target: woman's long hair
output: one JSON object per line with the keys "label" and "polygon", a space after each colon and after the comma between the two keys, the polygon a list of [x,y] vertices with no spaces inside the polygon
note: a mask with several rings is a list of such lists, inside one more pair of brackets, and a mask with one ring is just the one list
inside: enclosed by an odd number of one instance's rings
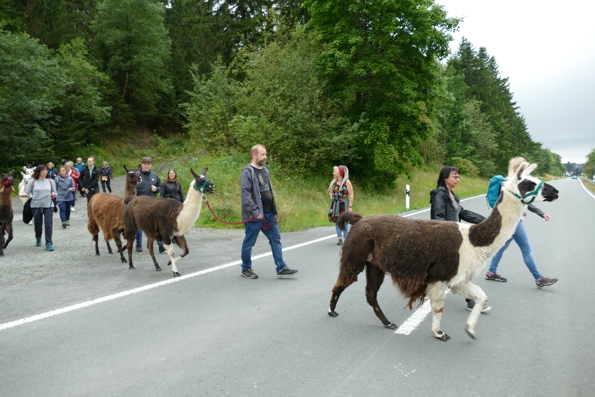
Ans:
{"label": "woman's long hair", "polygon": [[453,166],[444,166],[440,172],[437,183],[437,187],[441,186],[446,188],[445,179],[446,179],[450,176],[452,172],[457,172],[455,173],[460,174],[460,172],[458,168]]}
{"label": "woman's long hair", "polygon": [[41,172],[45,169],[47,170],[47,168],[45,165],[41,164],[39,164],[36,168],[33,174],[33,178],[36,180],[38,180]]}
{"label": "woman's long hair", "polygon": [[[167,176],[165,182],[173,182],[177,184],[179,184],[179,179],[178,181],[177,173],[174,169],[170,169],[167,173]],[[173,179],[170,179],[169,173],[174,172],[175,176]]]}

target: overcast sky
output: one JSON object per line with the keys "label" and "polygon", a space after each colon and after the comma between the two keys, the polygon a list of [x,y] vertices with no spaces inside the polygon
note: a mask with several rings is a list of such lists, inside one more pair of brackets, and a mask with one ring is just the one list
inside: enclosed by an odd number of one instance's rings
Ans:
{"label": "overcast sky", "polygon": [[451,51],[456,52],[462,37],[466,37],[477,50],[485,46],[489,55],[495,58],[499,66],[500,78],[509,77],[510,88],[520,112],[525,118],[531,138],[562,157],[562,162],[584,163],[588,154],[595,148],[595,129],[593,121],[595,114],[595,27],[592,18],[592,12],[595,8],[593,0],[570,0],[563,2],[548,2],[533,0],[434,0],[439,4],[443,5],[450,16],[464,18],[451,44]]}

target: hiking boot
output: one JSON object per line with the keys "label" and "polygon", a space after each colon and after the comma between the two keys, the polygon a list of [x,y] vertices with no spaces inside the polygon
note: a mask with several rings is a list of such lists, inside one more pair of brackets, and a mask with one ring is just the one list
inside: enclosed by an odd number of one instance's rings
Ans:
{"label": "hiking boot", "polygon": [[337,245],[342,245],[343,243],[342,239],[339,239],[337,243]]}
{"label": "hiking boot", "polygon": [[252,279],[257,279],[258,277],[258,275],[251,269],[253,268],[249,268],[244,271],[241,272],[241,276],[245,278]]}
{"label": "hiking boot", "polygon": [[67,226],[66,222],[62,222],[62,227],[64,228],[68,227]]}
{"label": "hiking boot", "polygon": [[46,251],[54,251],[52,244],[53,243],[46,243]]}
{"label": "hiking boot", "polygon": [[136,252],[142,252],[142,246],[141,244],[137,244],[136,247]]}
{"label": "hiking boot", "polygon": [[487,272],[485,278],[487,280],[489,280],[501,282],[506,282],[507,280],[508,279],[504,278],[498,274],[497,273],[493,273]]}
{"label": "hiking boot", "polygon": [[546,286],[550,286],[556,283],[559,280],[556,278],[551,278],[543,277],[543,276],[540,278],[535,280],[535,282],[538,288],[541,288]]}
{"label": "hiking boot", "polygon": [[165,252],[166,250],[163,245],[159,245],[158,247],[158,251],[160,254]]}
{"label": "hiking boot", "polygon": [[[474,307],[475,305],[475,301],[471,300],[470,299],[467,303],[467,308],[470,312]],[[490,306],[484,306],[484,307],[481,311],[481,313],[484,313],[492,309],[491,308]]]}
{"label": "hiking boot", "polygon": [[67,220],[65,221],[66,225],[66,226],[70,226],[69,220]]}
{"label": "hiking boot", "polygon": [[293,270],[289,268],[286,266],[281,272],[277,273],[277,278],[286,278],[294,276],[298,271],[299,270]]}
{"label": "hiking boot", "polygon": [[36,238],[36,246],[39,247],[41,246],[41,238]]}

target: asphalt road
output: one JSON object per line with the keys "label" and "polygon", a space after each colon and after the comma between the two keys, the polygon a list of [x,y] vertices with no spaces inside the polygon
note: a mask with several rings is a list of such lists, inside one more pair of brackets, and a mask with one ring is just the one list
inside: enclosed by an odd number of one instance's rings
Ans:
{"label": "asphalt road", "polygon": [[[136,271],[105,255],[114,265],[71,274],[59,274],[31,283],[5,287],[0,290],[0,396],[470,396],[591,396],[594,388],[593,367],[595,340],[589,333],[595,326],[594,257],[595,198],[586,193],[578,180],[565,179],[554,183],[560,191],[560,200],[538,205],[553,218],[549,223],[530,213],[525,223],[539,268],[545,276],[559,278],[558,284],[538,290],[514,243],[505,254],[498,271],[509,280],[506,284],[487,281],[480,276],[475,281],[489,296],[492,310],[479,318],[476,341],[465,336],[464,325],[468,313],[463,298],[449,294],[441,328],[453,338],[445,343],[432,338],[430,314],[407,336],[384,328],[364,299],[365,276],[343,293],[337,308],[339,318],[326,315],[332,287],[337,277],[338,248],[330,227],[282,235],[287,264],[300,270],[295,279],[277,279],[265,236],[261,236],[255,251],[254,269],[261,278],[252,281],[240,277],[239,256],[242,235],[191,247],[191,253],[177,265],[185,277],[173,279],[169,270],[156,273],[147,255],[135,261]],[[401,325],[415,313],[404,308],[406,302],[387,279],[379,294],[379,302],[389,320]],[[463,201],[463,207],[488,215],[484,196]],[[430,214],[424,210],[411,216],[428,220]]]}

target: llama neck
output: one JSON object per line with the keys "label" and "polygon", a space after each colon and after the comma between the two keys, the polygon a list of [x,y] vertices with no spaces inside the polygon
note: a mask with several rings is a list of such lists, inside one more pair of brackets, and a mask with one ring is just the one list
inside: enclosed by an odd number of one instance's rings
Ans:
{"label": "llama neck", "polygon": [[8,187],[2,186],[0,188],[0,205],[5,206],[12,206],[12,199],[11,195],[12,191],[12,187]]}
{"label": "llama neck", "polygon": [[125,190],[125,197],[132,196],[136,196],[137,192],[137,185],[135,184],[126,183]]}
{"label": "llama neck", "polygon": [[197,191],[194,187],[195,182],[192,182],[187,194],[186,198],[183,204],[183,208],[178,217],[178,234],[183,235],[193,227],[199,216],[202,205],[202,201],[203,193]]}
{"label": "llama neck", "polygon": [[469,232],[469,237],[471,244],[475,247],[480,247],[485,248],[484,252],[487,257],[493,256],[506,242],[512,236],[516,229],[524,211],[524,204],[509,194],[505,193],[503,199],[493,210],[489,217],[483,222],[479,224],[471,226]]}

